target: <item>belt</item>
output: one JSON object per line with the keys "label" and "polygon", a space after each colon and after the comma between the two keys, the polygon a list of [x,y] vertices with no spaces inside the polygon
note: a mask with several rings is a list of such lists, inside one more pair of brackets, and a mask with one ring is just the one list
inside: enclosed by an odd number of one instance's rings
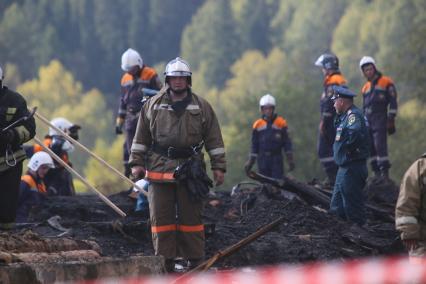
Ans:
{"label": "belt", "polygon": [[188,147],[182,147],[164,146],[154,143],[152,147],[153,152],[169,158],[172,159],[185,159],[190,157],[195,154],[198,154],[204,145],[203,141],[199,143]]}

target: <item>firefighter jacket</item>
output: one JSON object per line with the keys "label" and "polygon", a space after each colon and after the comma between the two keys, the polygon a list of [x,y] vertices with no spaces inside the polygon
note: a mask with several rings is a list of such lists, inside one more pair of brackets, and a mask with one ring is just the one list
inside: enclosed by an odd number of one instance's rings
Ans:
{"label": "firefighter jacket", "polygon": [[345,79],[342,74],[338,73],[333,73],[325,77],[323,82],[324,90],[321,97],[320,101],[320,105],[321,119],[323,122],[324,131],[325,135],[329,136],[331,137],[331,142],[334,138],[334,120],[336,112],[334,108],[334,103],[332,99],[333,93],[333,86],[338,85],[344,85],[347,83]]}
{"label": "firefighter jacket", "polygon": [[141,109],[143,104],[142,102],[144,95],[142,88],[145,88],[158,90],[161,89],[162,85],[156,72],[154,69],[147,66],[143,66],[139,76],[135,77],[129,73],[125,73],[122,77],[121,82],[121,95],[119,108],[118,113],[118,120],[124,120],[128,116],[137,116]]}
{"label": "firefighter jacket", "polygon": [[[14,164],[15,158],[17,163],[26,158],[26,154],[21,145],[33,138],[35,134],[36,125],[33,116],[12,128],[14,132],[14,141],[9,145],[0,145],[0,172],[7,170]],[[0,90],[0,131],[17,120],[30,114],[27,108],[26,100],[19,94],[8,89],[7,87],[3,86]]]}
{"label": "firefighter jacket", "polygon": [[400,191],[396,207],[395,216],[396,229],[401,232],[401,240],[415,240],[426,241],[426,152],[422,157],[413,163],[406,172],[404,176],[400,187]]}
{"label": "firefighter jacket", "polygon": [[[129,163],[130,166],[140,165],[146,168],[146,178],[151,181],[164,182],[175,182],[173,175],[175,168],[186,160],[185,158],[175,158],[168,155],[168,150],[179,149],[186,149],[197,146],[204,141],[204,146],[210,157],[211,164],[211,168],[226,171],[225,150],[220,128],[217,118],[210,104],[205,100],[189,90],[188,105],[181,111],[175,111],[175,105],[170,98],[168,85],[159,92],[159,93],[147,101],[144,105],[140,115],[136,132],[131,149],[131,153]],[[161,153],[152,150],[157,147],[164,149],[169,149],[165,152]],[[203,155],[201,152],[198,158],[203,159]]]}
{"label": "firefighter jacket", "polygon": [[256,157],[263,154],[281,155],[283,148],[286,153],[292,153],[292,143],[290,138],[288,134],[288,128],[287,121],[281,116],[275,114],[273,118],[268,121],[263,118],[259,119],[254,122],[253,127],[251,146],[251,157]]}
{"label": "firefighter jacket", "polygon": [[369,137],[369,132],[365,118],[360,110],[353,104],[346,112],[337,116],[335,121],[336,129],[336,134],[335,141],[333,145],[334,157],[335,162],[339,167],[343,166],[347,166],[353,162],[358,161],[365,161],[369,156],[369,150],[370,146]]}
{"label": "firefighter jacket", "polygon": [[392,80],[388,77],[384,76],[378,71],[378,76],[375,80],[366,82],[362,88],[363,100],[363,110],[369,122],[370,126],[373,130],[382,129],[386,129],[388,117],[393,118],[397,115],[397,96],[396,89]]}

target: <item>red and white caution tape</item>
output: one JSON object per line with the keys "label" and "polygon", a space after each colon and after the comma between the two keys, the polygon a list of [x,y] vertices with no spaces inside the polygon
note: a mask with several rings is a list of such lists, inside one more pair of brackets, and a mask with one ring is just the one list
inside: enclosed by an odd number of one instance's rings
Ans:
{"label": "red and white caution tape", "polygon": [[96,280],[85,283],[98,284],[166,284],[172,283],[181,284],[335,284],[385,284],[426,283],[426,258],[421,259],[418,263],[414,264],[406,258],[393,258],[363,259],[344,262],[317,263],[305,265],[298,265],[280,266],[265,268],[261,268],[254,270],[245,269],[223,272],[194,274],[186,278],[181,278],[182,275],[172,276],[141,278],[114,279]]}

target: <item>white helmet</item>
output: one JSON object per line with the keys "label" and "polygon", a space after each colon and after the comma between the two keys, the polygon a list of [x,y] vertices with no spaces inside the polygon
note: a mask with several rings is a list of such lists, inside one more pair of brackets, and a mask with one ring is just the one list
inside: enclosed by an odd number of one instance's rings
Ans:
{"label": "white helmet", "polygon": [[265,106],[276,106],[276,102],[274,97],[272,95],[268,94],[265,95],[261,97],[259,104],[260,108],[264,107]]}
{"label": "white helmet", "polygon": [[39,152],[37,152],[33,155],[28,163],[28,168],[32,170],[33,171],[37,171],[41,165],[46,165],[50,168],[54,168],[54,164],[52,159],[48,153],[41,151]]}
{"label": "white helmet", "polygon": [[363,56],[360,61],[359,66],[362,72],[362,67],[367,64],[373,64],[375,67],[376,63],[373,57],[367,56]]}
{"label": "white helmet", "polygon": [[121,67],[123,71],[128,72],[132,67],[138,65],[141,69],[143,66],[143,62],[142,58],[138,52],[131,48],[129,48],[122,54],[121,61]]}
{"label": "white helmet", "polygon": [[[65,118],[60,117],[58,118],[54,118],[50,123],[54,126],[65,132],[71,127],[73,126],[73,124]],[[50,136],[57,135],[61,135],[56,130],[51,127],[49,127],[49,134]]]}
{"label": "white helmet", "polygon": [[[147,191],[147,186],[148,188],[149,182],[147,180],[143,179],[136,181],[135,183],[138,187],[146,191]],[[138,192],[139,190],[135,187],[134,186],[133,191]]]}

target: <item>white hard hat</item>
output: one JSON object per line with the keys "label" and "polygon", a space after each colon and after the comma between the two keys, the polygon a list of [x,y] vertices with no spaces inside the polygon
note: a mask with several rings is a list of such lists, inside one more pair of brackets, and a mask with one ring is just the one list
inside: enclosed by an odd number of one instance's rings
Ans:
{"label": "white hard hat", "polygon": [[[71,127],[73,126],[73,124],[65,118],[59,117],[60,118],[55,118],[49,122],[56,127],[65,132]],[[50,136],[57,135],[61,135],[56,130],[51,127],[49,127],[49,134]]]}
{"label": "white hard hat", "polygon": [[41,152],[37,152],[33,155],[28,163],[28,168],[34,171],[37,171],[41,165],[46,165],[50,168],[54,168],[54,164],[52,159],[49,154],[45,153],[47,152],[39,151]]}
{"label": "white hard hat", "polygon": [[186,61],[179,57],[177,57],[169,62],[166,66],[164,74],[167,78],[167,76],[185,77],[189,77],[193,74],[190,70],[190,66],[189,65]]}
{"label": "white hard hat", "polygon": [[362,67],[367,64],[373,64],[375,67],[376,63],[373,57],[367,56],[363,56],[360,61],[359,66],[362,72]]}
{"label": "white hard hat", "polygon": [[265,95],[261,97],[259,104],[260,108],[266,106],[276,106],[276,102],[274,97],[272,95],[268,94]]}
{"label": "white hard hat", "polygon": [[323,64],[324,54],[323,54],[319,56],[317,60],[316,60],[314,64],[316,65],[314,66],[323,67]]}
{"label": "white hard hat", "polygon": [[129,48],[122,54],[121,61],[121,67],[123,71],[128,72],[132,67],[138,65],[141,69],[143,66],[143,62],[142,58],[139,53],[135,50],[131,48]]}
{"label": "white hard hat", "polygon": [[[146,192],[147,190],[147,186],[148,188],[149,182],[147,180],[143,179],[136,181],[135,183],[138,187],[145,190]],[[139,190],[135,187],[134,186],[133,191],[138,192]]]}

